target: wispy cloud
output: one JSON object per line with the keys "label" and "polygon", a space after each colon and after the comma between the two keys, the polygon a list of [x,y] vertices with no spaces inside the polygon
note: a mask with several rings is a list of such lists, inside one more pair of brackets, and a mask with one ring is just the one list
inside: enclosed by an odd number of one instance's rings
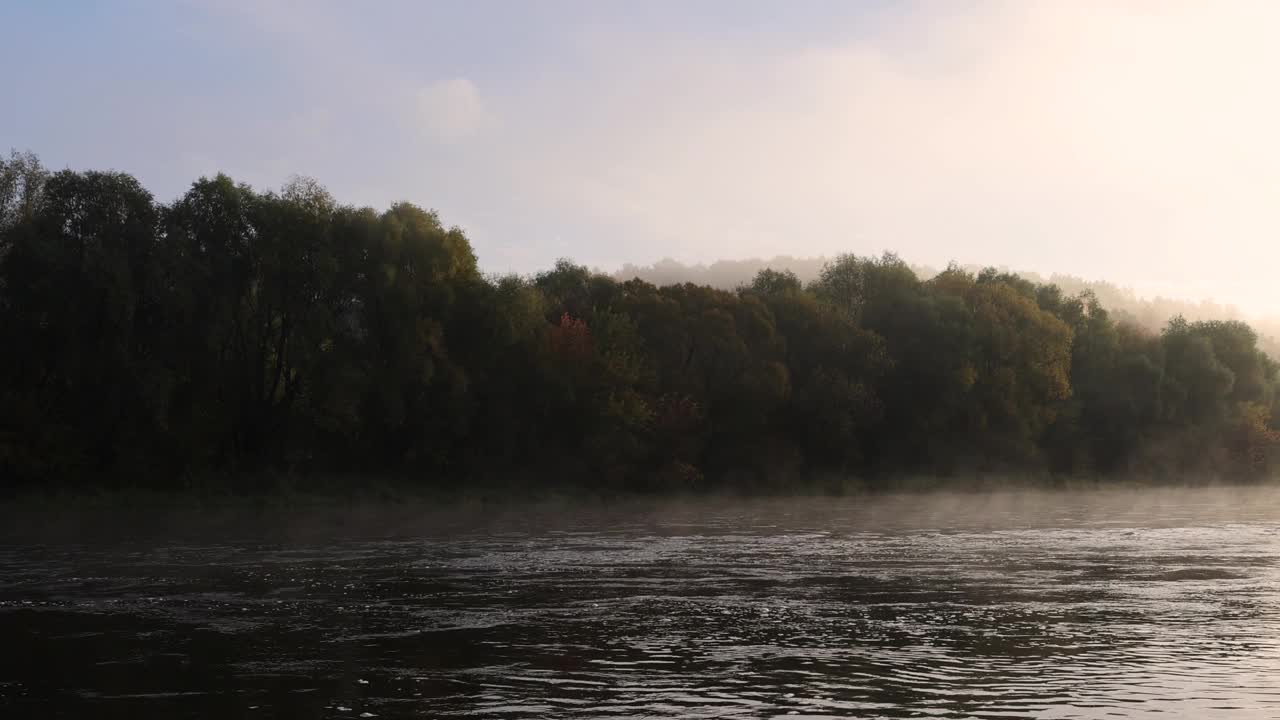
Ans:
{"label": "wispy cloud", "polygon": [[[898,251],[910,260],[937,266],[951,259],[1116,280],[1142,291],[1214,297],[1262,312],[1280,305],[1273,269],[1280,266],[1280,133],[1280,94],[1272,76],[1280,63],[1280,5],[1263,0],[1188,1],[904,3],[874,15],[845,12],[836,23],[814,3],[797,2],[783,34],[756,20],[749,32],[723,32],[741,5],[731,1],[693,15],[679,3],[647,5],[641,21],[614,6],[555,2],[519,9],[522,33],[495,30],[492,15],[505,5],[387,3],[368,8],[344,3],[194,0],[189,42],[162,60],[184,71],[141,120],[128,107],[87,120],[61,106],[30,103],[21,108],[23,134],[9,142],[56,154],[60,147],[97,148],[92,158],[170,180],[174,164],[222,169],[253,183],[278,183],[290,172],[312,173],[344,199],[377,204],[407,198],[439,209],[445,219],[473,218],[479,255],[494,269],[534,270],[564,253],[597,267],[649,262],[666,255],[693,262],[732,257]],[[84,82],[68,64],[34,68],[41,88]],[[104,78],[130,75],[110,68],[112,45],[138,41],[116,36],[97,50]],[[239,63],[235,83],[220,82],[227,64]]]}
{"label": "wispy cloud", "polygon": [[1166,3],[993,3],[963,14],[930,3],[930,13],[904,17],[902,32],[758,55],[752,49],[619,36],[592,43],[583,65],[594,70],[529,92],[511,115],[526,118],[501,151],[512,165],[544,178],[536,192],[557,216],[587,215],[644,245],[610,249],[613,261],[658,253],[694,260],[761,255],[895,249],[918,261],[940,263],[953,259],[1104,277],[1165,289],[1179,284],[1255,306],[1276,301],[1271,268],[1280,265],[1280,216],[1273,207],[1280,180],[1280,97],[1269,77],[1280,57],[1268,29],[1278,26],[1280,5],[1240,2],[1221,5]]}
{"label": "wispy cloud", "polygon": [[430,139],[440,142],[451,143],[472,137],[496,125],[496,118],[485,106],[475,85],[467,78],[454,78],[434,83],[418,91],[416,98],[417,109],[422,129]]}

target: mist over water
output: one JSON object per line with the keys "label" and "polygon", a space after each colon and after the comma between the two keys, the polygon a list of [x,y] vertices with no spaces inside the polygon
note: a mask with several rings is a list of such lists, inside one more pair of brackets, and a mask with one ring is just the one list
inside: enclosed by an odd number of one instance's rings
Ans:
{"label": "mist over water", "polygon": [[107,542],[85,537],[8,542],[0,552],[0,634],[8,645],[0,664],[0,713],[6,717],[506,717],[1224,717],[1257,718],[1280,716],[1280,490],[1234,489],[632,503],[595,507],[544,505],[474,513],[406,507],[259,513],[230,532],[223,522],[203,533],[197,519]]}

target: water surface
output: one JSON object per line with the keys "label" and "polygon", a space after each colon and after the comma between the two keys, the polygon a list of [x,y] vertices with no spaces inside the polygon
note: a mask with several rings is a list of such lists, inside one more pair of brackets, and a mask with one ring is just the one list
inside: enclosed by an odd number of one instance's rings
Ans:
{"label": "water surface", "polygon": [[586,509],[540,506],[491,515],[458,512],[258,513],[234,525],[200,532],[198,519],[156,531],[97,517],[96,533],[9,540],[0,549],[0,717],[239,718],[601,718],[938,717],[943,718],[1280,717],[1280,491],[1254,490],[686,502]]}

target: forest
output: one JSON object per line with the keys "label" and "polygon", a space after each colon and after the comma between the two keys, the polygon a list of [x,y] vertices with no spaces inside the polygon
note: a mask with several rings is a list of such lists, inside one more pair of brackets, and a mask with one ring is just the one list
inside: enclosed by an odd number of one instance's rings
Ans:
{"label": "forest", "polygon": [[643,492],[733,490],[771,492],[857,481],[874,490],[901,478],[1010,473],[1045,478],[1268,478],[1280,465],[1278,367],[1245,321],[1172,319],[1156,330],[1107,309],[1090,289],[1072,293],[1001,270],[950,267],[926,278],[894,255],[833,257],[803,280],[788,269],[762,268],[732,288],[616,277],[564,261],[532,277],[484,275],[465,233],[421,207],[401,202],[383,210],[341,204],[313,180],[299,179],[268,192],[220,176],[199,179],[170,204],[158,202],[134,177],[116,172],[49,171],[31,154],[12,153],[0,169],[0,489],[139,487],[178,491],[211,476],[248,491],[263,477],[395,479],[429,489],[459,489],[485,483]]}

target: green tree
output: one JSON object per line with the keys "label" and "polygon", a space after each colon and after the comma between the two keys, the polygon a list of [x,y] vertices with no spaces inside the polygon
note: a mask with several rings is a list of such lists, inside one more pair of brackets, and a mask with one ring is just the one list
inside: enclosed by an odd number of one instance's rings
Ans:
{"label": "green tree", "polygon": [[131,176],[115,173],[61,171],[43,180],[27,159],[17,160],[20,190],[8,192],[3,261],[5,333],[12,341],[6,354],[6,414],[15,420],[2,432],[19,451],[6,453],[10,458],[26,455],[20,448],[38,448],[39,458],[24,458],[16,472],[116,475],[123,472],[144,473],[162,452],[148,441],[162,424],[168,375],[149,349],[149,339],[163,328],[166,309],[155,269],[157,211],[150,195]]}

